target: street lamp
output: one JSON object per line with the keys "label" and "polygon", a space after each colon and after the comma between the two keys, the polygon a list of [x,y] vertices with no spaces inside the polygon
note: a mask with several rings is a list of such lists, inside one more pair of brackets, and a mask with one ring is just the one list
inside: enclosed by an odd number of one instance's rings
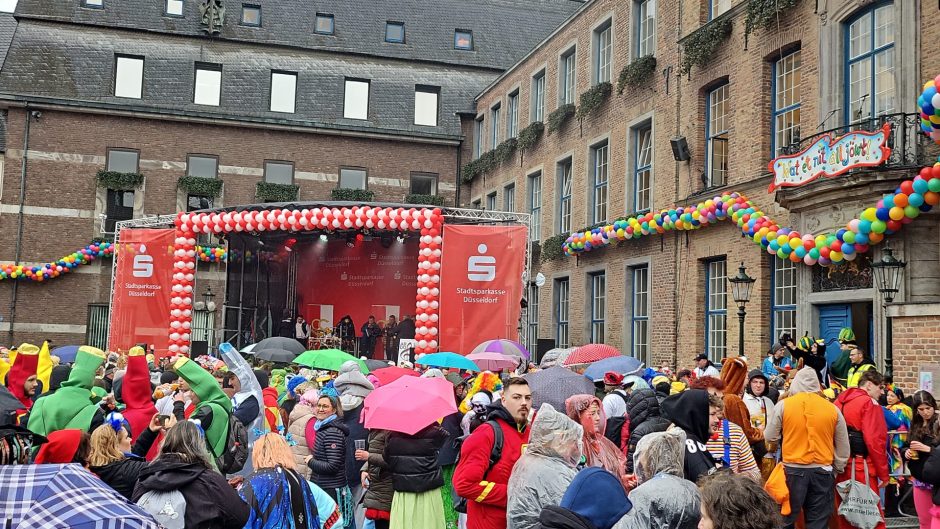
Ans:
{"label": "street lamp", "polygon": [[906,263],[895,258],[892,249],[886,244],[880,259],[871,264],[877,284],[877,287],[883,298],[883,308],[886,314],[886,325],[885,376],[893,376],[893,344],[892,319],[887,314],[887,304],[892,303],[900,288]]}
{"label": "street lamp", "polygon": [[739,330],[739,356],[745,356],[744,341],[744,325],[746,314],[745,305],[749,302],[751,289],[756,280],[750,277],[746,274],[745,267],[742,261],[737,275],[728,279],[732,289],[732,295],[734,302],[738,304]]}

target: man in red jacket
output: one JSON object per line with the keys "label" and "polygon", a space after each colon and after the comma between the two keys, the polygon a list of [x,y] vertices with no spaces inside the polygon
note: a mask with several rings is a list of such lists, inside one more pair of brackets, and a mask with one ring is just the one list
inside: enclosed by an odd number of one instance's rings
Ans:
{"label": "man in red jacket", "polygon": [[490,406],[487,419],[496,421],[502,431],[503,445],[499,460],[490,468],[490,458],[495,439],[492,425],[485,423],[479,426],[463,443],[458,464],[452,481],[457,494],[467,499],[467,529],[506,529],[507,484],[513,467],[524,451],[529,436],[528,417],[532,404],[532,393],[525,378],[517,377],[509,380],[503,390],[501,402]]}
{"label": "man in red jacket", "polygon": [[[887,445],[887,427],[882,410],[877,401],[882,394],[883,376],[873,369],[862,372],[857,387],[849,389],[840,394],[836,401],[836,406],[842,411],[849,433],[851,457],[845,469],[836,479],[837,487],[839,483],[851,479],[852,468],[855,467],[855,480],[864,483],[866,465],[869,473],[869,485],[876,495],[888,484],[889,474],[886,449]],[[838,520],[841,529],[851,529],[853,526],[840,516]],[[885,529],[885,524],[883,519],[876,529]],[[841,498],[836,494],[837,510]]]}

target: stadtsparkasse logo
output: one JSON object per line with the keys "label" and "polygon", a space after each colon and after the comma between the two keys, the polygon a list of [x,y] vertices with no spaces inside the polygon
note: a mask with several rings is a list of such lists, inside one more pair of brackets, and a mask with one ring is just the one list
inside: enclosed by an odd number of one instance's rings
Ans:
{"label": "stadtsparkasse logo", "polygon": [[142,278],[149,278],[153,276],[154,271],[153,258],[145,253],[147,250],[147,246],[142,243],[138,254],[134,255],[132,273],[133,277]]}
{"label": "stadtsparkasse logo", "polygon": [[469,257],[467,266],[468,272],[467,276],[469,281],[478,282],[488,282],[496,279],[496,257],[485,255],[488,249],[486,244],[480,244],[477,248],[480,255],[474,255]]}

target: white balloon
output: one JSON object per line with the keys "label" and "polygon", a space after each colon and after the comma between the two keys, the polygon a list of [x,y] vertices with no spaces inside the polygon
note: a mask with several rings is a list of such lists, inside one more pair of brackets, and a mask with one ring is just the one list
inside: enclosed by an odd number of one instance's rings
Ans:
{"label": "white balloon", "polygon": [[435,340],[430,340],[428,343],[428,347],[430,347],[432,349],[436,349],[438,346],[438,342]]}
{"label": "white balloon", "polygon": [[429,334],[433,336],[436,336],[438,333],[438,329],[435,327],[431,327],[429,330]]}
{"label": "white balloon", "polygon": [[418,346],[423,349],[428,347],[428,342],[425,340],[421,340],[419,341],[418,342]]}
{"label": "white balloon", "polygon": [[169,346],[169,351],[175,353],[180,352],[180,347],[174,344]]}
{"label": "white balloon", "polygon": [[[175,332],[169,335],[169,339],[172,340],[176,340],[180,339],[180,334]],[[179,322],[175,322],[173,323],[177,323]]]}
{"label": "white balloon", "polygon": [[436,300],[430,302],[430,308],[435,309],[435,310],[439,308],[439,302]]}
{"label": "white balloon", "polygon": [[429,307],[429,302],[425,300],[420,300],[422,301],[418,302],[418,306],[423,309],[425,309]]}
{"label": "white balloon", "polygon": [[437,322],[439,318],[438,314],[435,313],[430,315],[429,318],[431,322]]}
{"label": "white balloon", "polygon": [[170,327],[174,329],[178,329],[181,327],[181,323],[178,321],[173,321],[170,323]]}
{"label": "white balloon", "polygon": [[184,345],[179,348],[179,352],[183,354],[188,354],[190,350],[189,346]]}

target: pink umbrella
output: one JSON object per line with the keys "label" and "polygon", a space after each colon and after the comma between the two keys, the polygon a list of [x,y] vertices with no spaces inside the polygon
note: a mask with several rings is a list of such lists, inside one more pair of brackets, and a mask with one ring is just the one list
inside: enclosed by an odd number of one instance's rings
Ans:
{"label": "pink umbrella", "polygon": [[420,375],[413,370],[403,368],[395,366],[388,366],[390,367],[381,368],[371,372],[371,374],[375,376],[383,386],[389,384],[395,380],[404,376],[409,376],[416,377]]}
{"label": "pink umbrella", "polygon": [[477,364],[481,369],[496,372],[506,369],[513,369],[518,366],[520,359],[516,357],[494,352],[480,352],[468,355],[467,358]]}
{"label": "pink umbrella", "polygon": [[452,383],[445,378],[426,378],[403,376],[373,391],[365,398],[362,414],[364,426],[368,429],[383,429],[412,435],[442,418],[457,412]]}

